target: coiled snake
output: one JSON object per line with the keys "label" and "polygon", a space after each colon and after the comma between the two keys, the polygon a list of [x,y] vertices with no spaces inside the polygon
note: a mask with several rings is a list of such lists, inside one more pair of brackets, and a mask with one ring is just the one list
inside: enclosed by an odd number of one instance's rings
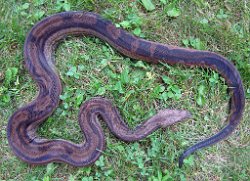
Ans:
{"label": "coiled snake", "polygon": [[86,102],[81,106],[79,116],[79,123],[85,138],[85,142],[81,144],[75,144],[65,140],[51,140],[40,138],[36,135],[36,129],[47,117],[51,115],[59,103],[59,96],[62,90],[60,80],[55,68],[53,60],[53,51],[57,42],[64,37],[70,34],[77,35],[81,34],[95,36],[107,42],[119,52],[129,57],[155,63],[182,64],[186,66],[208,67],[220,73],[225,79],[230,91],[231,95],[230,113],[228,119],[229,124],[217,134],[188,148],[181,156],[179,160],[179,165],[181,166],[185,157],[197,150],[214,144],[224,139],[231,134],[239,123],[243,113],[245,97],[242,82],[239,73],[233,65],[233,64],[220,55],[207,51],[201,51],[171,46],[144,40],[134,36],[121,29],[117,28],[109,21],[105,20],[97,14],[89,12],[75,11],[77,12],[67,12],[56,14],[44,19],[36,24],[29,33],[26,39],[24,47],[24,54],[26,67],[39,87],[39,92],[35,100],[25,106],[20,108],[10,117],[7,128],[7,135],[9,144],[14,153],[20,158],[25,161],[32,164],[43,164],[51,162],[65,162],[74,166],[85,166],[90,164],[97,160],[105,146],[105,142],[104,135],[98,120],[99,115],[106,122],[111,132],[121,139],[127,141],[133,141],[141,139],[148,135],[158,128],[166,126],[190,117],[189,112],[178,110],[163,110],[131,131],[123,121],[116,108],[107,100],[103,98],[94,98]]}

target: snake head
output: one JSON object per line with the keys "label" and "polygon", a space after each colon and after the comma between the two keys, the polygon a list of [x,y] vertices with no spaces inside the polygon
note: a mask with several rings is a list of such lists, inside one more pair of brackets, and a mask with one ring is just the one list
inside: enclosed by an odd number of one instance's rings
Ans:
{"label": "snake head", "polygon": [[161,110],[154,116],[157,117],[158,123],[163,128],[176,123],[179,122],[183,121],[192,117],[191,113],[189,111],[185,110],[181,110],[163,109],[165,110]]}

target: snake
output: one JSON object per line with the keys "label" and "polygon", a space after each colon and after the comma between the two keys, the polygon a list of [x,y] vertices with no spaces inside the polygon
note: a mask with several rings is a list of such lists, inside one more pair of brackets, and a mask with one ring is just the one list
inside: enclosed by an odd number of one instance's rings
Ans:
{"label": "snake", "polygon": [[34,100],[19,108],[9,117],[7,128],[7,137],[10,148],[16,156],[25,162],[36,165],[43,164],[47,164],[51,162],[62,162],[73,166],[80,167],[88,166],[94,163],[100,156],[106,147],[105,138],[103,130],[100,121],[104,121],[111,132],[118,138],[126,142],[130,142],[137,141],[144,138],[157,129],[168,126],[187,118],[190,118],[191,114],[185,110],[163,109],[147,120],[132,129],[128,127],[117,109],[112,103],[112,101],[102,97],[95,97],[86,101],[80,106],[80,110],[78,116],[78,121],[84,136],[84,142],[76,144],[68,140],[60,139],[48,139],[38,136],[37,129],[54,111],[60,102],[60,96],[62,92],[62,87],[58,73],[55,64],[54,52],[59,42],[69,35],[77,36],[81,35],[97,37],[106,42],[118,52],[132,59],[140,60],[155,64],[163,63],[171,65],[183,65],[190,68],[197,67],[203,67],[211,69],[217,72],[224,78],[228,88],[230,97],[229,112],[226,125],[217,133],[205,139],[186,149],[179,158],[179,166],[181,167],[184,163],[184,159],[194,152],[201,149],[212,145],[227,138],[235,129],[240,122],[244,111],[245,99],[243,84],[239,73],[233,63],[222,56],[216,53],[209,51],[184,48],[146,40],[131,34],[121,28],[117,27],[110,21],[93,12],[79,11],[69,11],[55,14],[47,17],[35,24],[27,35],[24,45],[24,56],[25,66],[31,76],[38,86],[39,90]]}

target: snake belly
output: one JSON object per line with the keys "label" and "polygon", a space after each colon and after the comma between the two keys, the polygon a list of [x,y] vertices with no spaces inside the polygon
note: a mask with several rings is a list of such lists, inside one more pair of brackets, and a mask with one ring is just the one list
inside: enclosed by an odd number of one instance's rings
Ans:
{"label": "snake belly", "polygon": [[243,112],[245,101],[244,91],[242,82],[239,73],[232,63],[218,54],[207,51],[201,51],[157,43],[138,38],[121,29],[117,28],[109,21],[94,13],[79,11],[71,11],[53,15],[38,22],[31,30],[27,36],[24,47],[24,55],[26,67],[39,88],[39,92],[35,100],[25,106],[20,108],[10,117],[7,128],[7,136],[9,144],[14,153],[22,160],[31,164],[45,164],[51,162],[64,162],[74,166],[86,166],[91,164],[97,160],[101,153],[105,148],[105,138],[98,117],[103,119],[112,133],[119,138],[126,141],[135,141],[143,138],[150,134],[158,128],[167,126],[190,117],[189,112],[178,110],[165,110],[161,111],[131,131],[122,119],[117,109],[107,99],[101,98],[94,98],[86,102],[81,106],[79,114],[79,124],[83,132],[85,140],[82,144],[75,144],[69,141],[58,139],[50,140],[38,137],[36,133],[36,129],[45,119],[51,115],[59,103],[59,96],[62,91],[61,83],[54,64],[53,54],[56,44],[67,35],[87,35],[97,37],[107,42],[119,52],[126,56],[134,59],[138,59],[153,63],[167,63],[172,65],[179,64],[187,66],[208,67],[218,72],[225,80],[229,88],[231,97],[230,106],[230,112],[228,118],[228,124],[219,132],[211,137],[204,140],[185,150],[179,159],[179,166],[182,166],[184,159],[196,150],[212,145],[224,139],[231,134],[240,122]]}

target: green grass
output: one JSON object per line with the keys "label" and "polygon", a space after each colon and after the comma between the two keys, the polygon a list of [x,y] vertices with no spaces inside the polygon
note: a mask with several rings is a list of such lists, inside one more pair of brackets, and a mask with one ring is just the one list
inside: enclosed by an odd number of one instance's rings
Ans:
{"label": "green grass", "polygon": [[[194,0],[190,2],[159,0],[151,1],[154,7],[145,1],[133,1],[111,0],[105,1],[87,0],[79,1],[75,0],[61,1],[37,0],[27,3],[23,1],[8,1],[0,0],[0,125],[1,129],[0,136],[0,180],[82,180],[86,181],[97,180],[249,180],[250,170],[249,144],[250,94],[250,3],[246,1],[220,1],[206,2],[202,0]],[[31,166],[21,161],[15,157],[8,146],[6,135],[6,127],[9,117],[15,110],[33,99],[37,93],[37,88],[34,82],[23,65],[23,46],[26,34],[35,22],[49,15],[70,9],[77,10],[94,11],[111,20],[118,26],[122,27],[133,33],[146,39],[168,44],[216,52],[226,57],[236,65],[242,77],[246,93],[246,106],[243,118],[237,129],[228,139],[208,148],[202,150],[189,157],[182,169],[178,168],[178,157],[188,147],[218,132],[226,123],[229,98],[224,80],[214,71],[199,68],[189,69],[180,66],[154,65],[122,56],[107,44],[99,39],[87,37],[69,37],[62,42],[56,52],[56,63],[63,85],[63,92],[61,96],[61,104],[54,113],[38,130],[40,136],[51,138],[61,138],[80,143],[83,138],[77,119],[78,110],[81,103],[95,96],[102,96],[110,99],[119,109],[123,117],[131,128],[153,115],[159,110],[165,108],[187,109],[192,113],[193,117],[185,122],[163,129],[158,130],[147,138],[135,143],[125,143],[115,138],[104,125],[107,144],[107,148],[97,162],[90,167],[82,168],[76,168],[63,164],[54,163],[43,166]]]}

